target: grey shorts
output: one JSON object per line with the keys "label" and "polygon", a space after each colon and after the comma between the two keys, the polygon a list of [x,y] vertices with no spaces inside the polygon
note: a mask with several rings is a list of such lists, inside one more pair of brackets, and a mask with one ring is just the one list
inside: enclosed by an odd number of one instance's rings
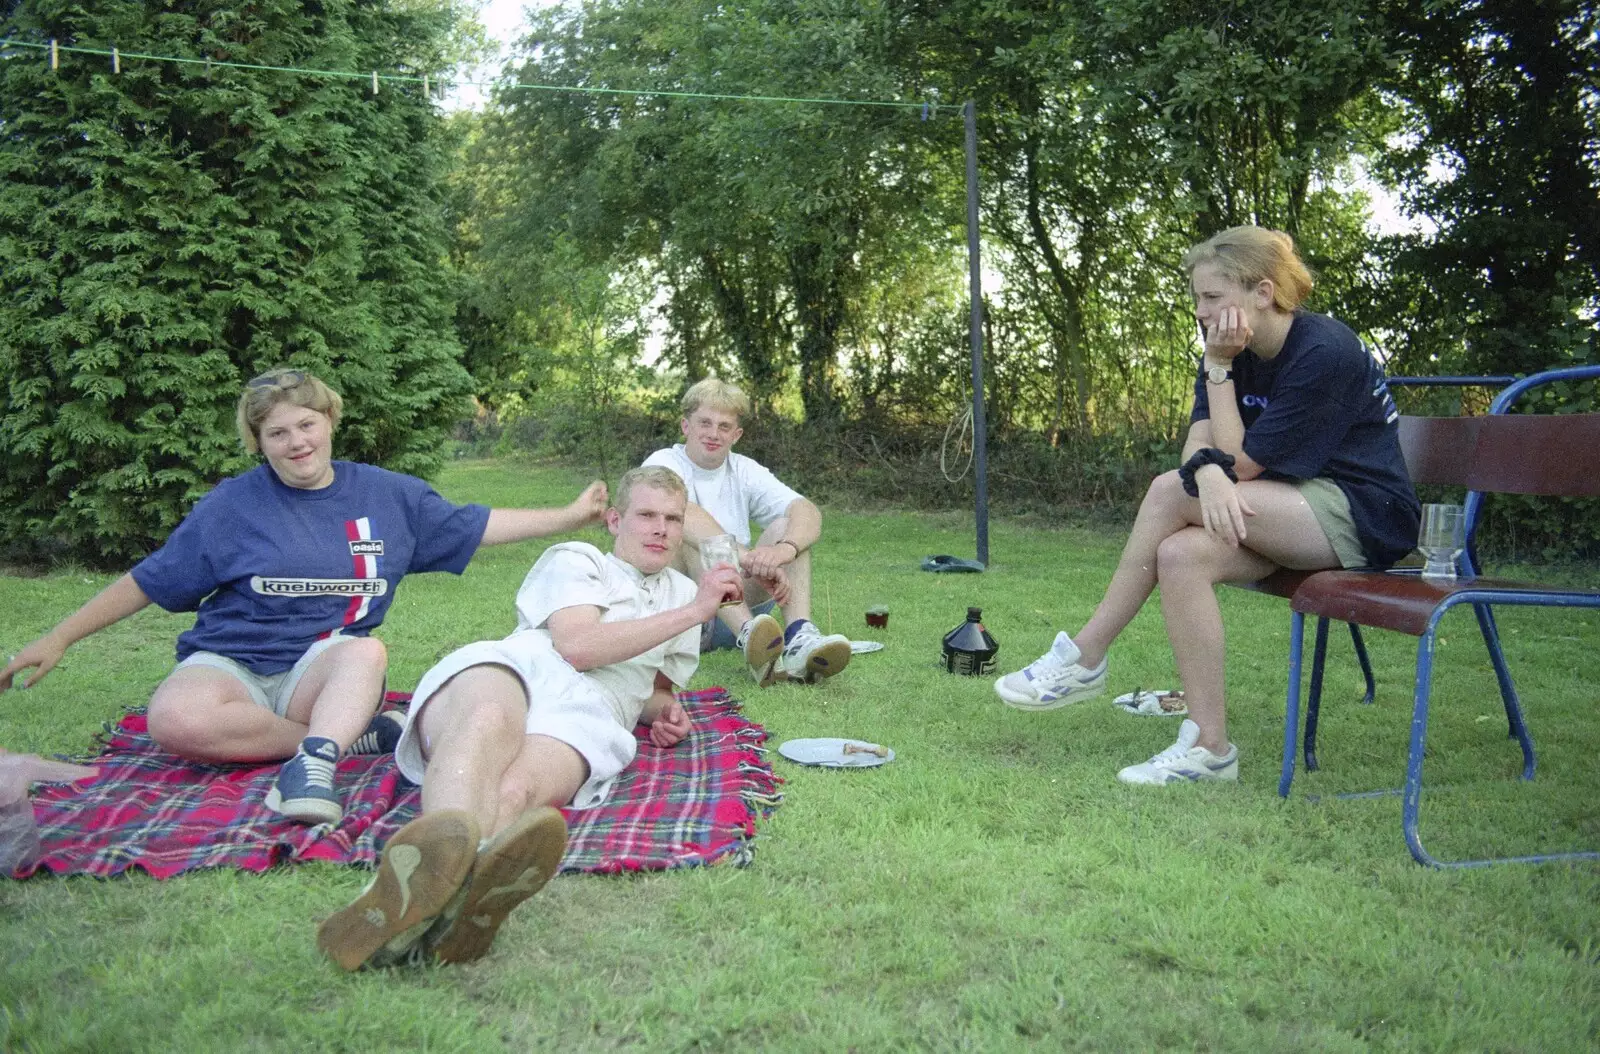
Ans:
{"label": "grey shorts", "polygon": [[282,717],[286,716],[296,688],[311,663],[333,646],[358,638],[335,634],[314,643],[289,670],[274,675],[262,675],[254,673],[236,661],[220,654],[202,651],[191,654],[175,667],[174,672],[191,667],[205,667],[220,670],[231,675],[245,686],[255,703]]}
{"label": "grey shorts", "polygon": [[1319,477],[1293,484],[1307,502],[1324,534],[1338,557],[1342,568],[1359,568],[1368,566],[1353,519],[1348,499],[1336,483],[1326,478]]}

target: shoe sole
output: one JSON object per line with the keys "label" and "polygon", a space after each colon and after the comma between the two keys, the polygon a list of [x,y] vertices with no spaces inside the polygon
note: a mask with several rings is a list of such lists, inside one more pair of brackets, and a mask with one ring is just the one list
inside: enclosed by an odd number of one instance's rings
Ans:
{"label": "shoe sole", "polygon": [[783,630],[777,620],[769,615],[757,615],[744,648],[744,655],[753,680],[764,688],[776,680],[777,664],[781,657],[783,642]]}
{"label": "shoe sole", "polygon": [[1104,679],[1095,685],[1081,687],[1049,701],[1040,701],[1035,695],[1008,694],[1002,680],[995,682],[995,690],[1000,699],[1007,705],[1020,710],[1031,711],[1047,711],[1057,709],[1100,696],[1106,691]]}
{"label": "shoe sole", "polygon": [[318,947],[346,971],[360,968],[393,938],[437,915],[450,902],[472,868],[479,838],[478,826],[472,815],[458,810],[427,814],[407,824],[385,845],[373,883],[353,902],[324,921],[318,928]]}
{"label": "shoe sole", "polygon": [[527,811],[478,854],[459,909],[436,937],[430,934],[427,945],[440,962],[460,963],[477,960],[488,952],[502,923],[512,910],[539,891],[556,874],[567,843],[567,827],[558,809],[542,807]]}
{"label": "shoe sole", "polygon": [[1166,778],[1159,780],[1148,780],[1140,778],[1126,778],[1119,772],[1118,777],[1119,781],[1129,785],[1140,786],[1165,786],[1171,784],[1189,784],[1203,782],[1238,782],[1238,770],[1237,761],[1219,770],[1212,770],[1208,775],[1190,775],[1179,772],[1169,772]]}
{"label": "shoe sole", "polygon": [[848,666],[852,653],[849,642],[843,640],[830,642],[818,648],[808,657],[806,668],[800,677],[789,672],[788,679],[808,684],[824,680],[841,672]]}
{"label": "shoe sole", "polygon": [[315,798],[283,799],[279,788],[275,785],[268,793],[264,802],[266,808],[297,822],[312,824],[338,824],[343,818],[342,806],[338,802]]}

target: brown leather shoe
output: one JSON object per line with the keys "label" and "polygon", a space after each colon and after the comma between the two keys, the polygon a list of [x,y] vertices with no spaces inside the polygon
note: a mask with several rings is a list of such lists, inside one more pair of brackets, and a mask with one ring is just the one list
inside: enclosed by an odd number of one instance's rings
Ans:
{"label": "brown leather shoe", "polygon": [[523,813],[478,853],[472,872],[461,894],[449,905],[425,938],[425,946],[440,962],[464,962],[476,960],[488,952],[503,921],[515,907],[539,891],[557,873],[567,840],[567,827],[558,809],[538,806]]}
{"label": "brown leather shoe", "polygon": [[425,814],[402,827],[384,847],[376,875],[360,896],[318,926],[318,946],[345,970],[357,970],[394,939],[432,922],[451,901],[471,871],[479,840],[478,824],[471,813],[451,810]]}

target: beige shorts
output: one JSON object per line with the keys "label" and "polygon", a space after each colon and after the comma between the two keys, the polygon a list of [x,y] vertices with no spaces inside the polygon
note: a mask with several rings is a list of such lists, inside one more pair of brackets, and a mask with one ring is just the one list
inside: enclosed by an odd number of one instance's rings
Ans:
{"label": "beige shorts", "polygon": [[593,808],[604,801],[617,777],[634,758],[638,744],[631,728],[625,727],[596,683],[564,662],[540,632],[523,630],[502,640],[476,642],[451,653],[424,674],[413,696],[405,727],[395,752],[397,765],[406,778],[419,785],[424,782],[427,759],[421,729],[421,716],[430,698],[453,677],[474,665],[502,666],[514,673],[522,684],[528,703],[524,732],[530,735],[543,735],[566,744],[584,758],[589,770],[588,778],[569,803],[575,809]]}
{"label": "beige shorts", "polygon": [[290,669],[274,675],[259,675],[234,660],[216,653],[201,651],[192,654],[176,665],[174,672],[191,667],[206,667],[220,670],[231,675],[246,687],[255,703],[281,717],[285,717],[297,686],[311,663],[333,646],[358,638],[335,634],[312,644]]}
{"label": "beige shorts", "polygon": [[1318,523],[1344,568],[1360,568],[1368,566],[1353,519],[1348,499],[1335,482],[1319,477],[1293,484],[1310,506]]}

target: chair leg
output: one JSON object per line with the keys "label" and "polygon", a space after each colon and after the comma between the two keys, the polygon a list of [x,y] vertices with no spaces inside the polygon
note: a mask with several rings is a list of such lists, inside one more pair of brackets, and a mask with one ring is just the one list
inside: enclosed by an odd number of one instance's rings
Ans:
{"label": "chair leg", "polygon": [[1291,610],[1290,649],[1284,737],[1284,747],[1279,789],[1280,797],[1288,797],[1294,774],[1299,736],[1300,682],[1303,653],[1304,616],[1300,613]]}
{"label": "chair leg", "polygon": [[1517,739],[1522,750],[1524,762],[1523,780],[1533,780],[1537,761],[1535,751],[1509,670],[1504,658],[1492,609],[1489,604],[1474,604],[1473,606],[1498,682],[1508,721],[1508,737]]}
{"label": "chair leg", "polygon": [[1319,769],[1315,744],[1317,734],[1329,629],[1329,618],[1319,616],[1314,644],[1313,662],[1305,716],[1304,751],[1305,766],[1308,773]]}
{"label": "chair leg", "polygon": [[1373,671],[1360,628],[1356,623],[1352,622],[1348,624],[1355,652],[1365,679],[1365,693],[1362,701],[1362,705],[1372,705],[1375,700],[1375,681]]}
{"label": "chair leg", "polygon": [[1413,714],[1407,763],[1406,781],[1403,793],[1403,834],[1408,847],[1415,860],[1424,866],[1439,867],[1447,866],[1433,857],[1422,846],[1418,830],[1423,759],[1425,750],[1431,677],[1437,618],[1419,640],[1416,665]]}
{"label": "chair leg", "polygon": [[1434,641],[1438,619],[1438,615],[1419,641],[1413,717],[1407,764],[1407,774],[1403,797],[1403,828],[1405,840],[1414,859],[1422,865],[1437,868],[1478,868],[1500,863],[1543,863],[1568,860],[1600,860],[1600,851],[1582,851],[1482,859],[1443,861],[1432,856],[1423,846],[1418,832],[1423,760],[1425,750]]}

